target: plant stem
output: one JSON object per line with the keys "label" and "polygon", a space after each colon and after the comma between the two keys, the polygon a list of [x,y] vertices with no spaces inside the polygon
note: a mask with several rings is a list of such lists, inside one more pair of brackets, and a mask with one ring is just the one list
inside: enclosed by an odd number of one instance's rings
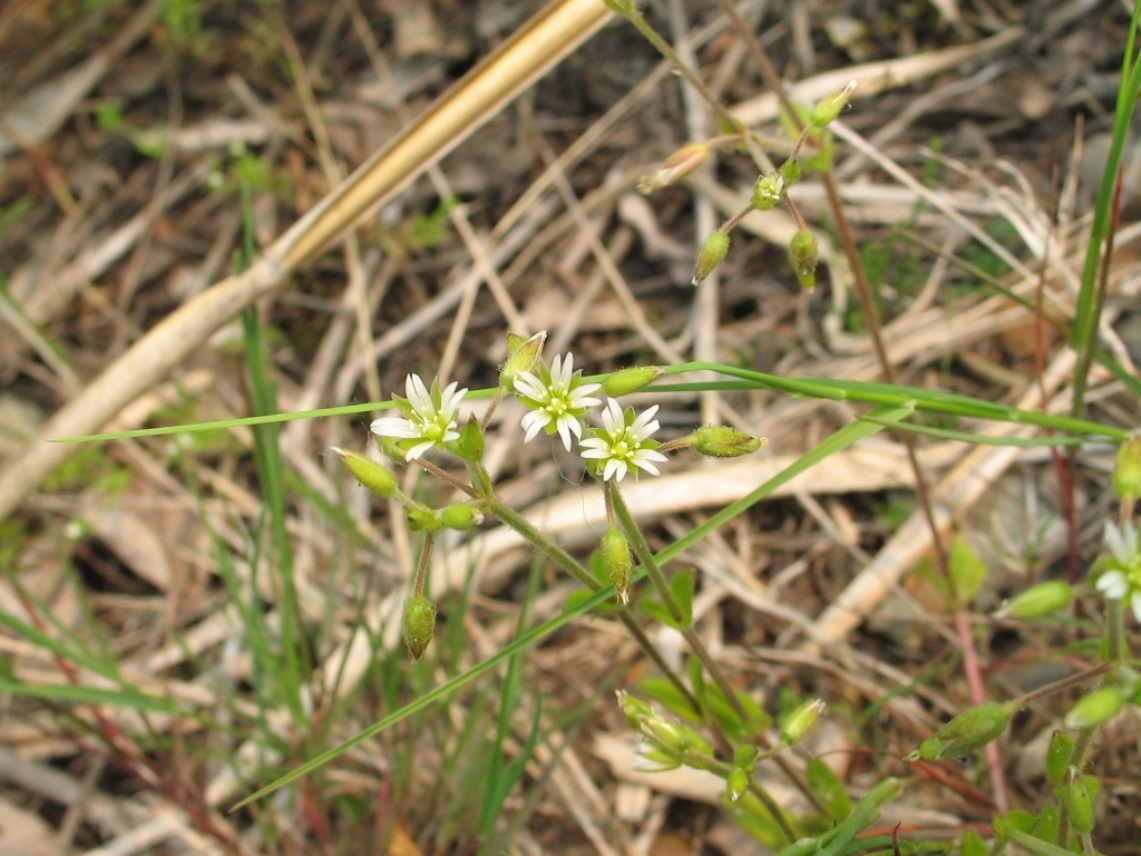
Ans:
{"label": "plant stem", "polygon": [[425,535],[425,541],[420,556],[415,576],[413,596],[418,597],[422,595],[427,573],[432,548],[434,541],[434,534],[428,531]]}
{"label": "plant stem", "polygon": [[[545,553],[577,581],[592,591],[600,591],[604,586],[564,549],[495,495],[489,500],[489,510],[531,544],[535,549]],[[701,704],[688,687],[664,659],[657,649],[645,634],[628,608],[621,605],[618,614],[620,619],[637,644],[682,695],[694,711],[702,711]]]}

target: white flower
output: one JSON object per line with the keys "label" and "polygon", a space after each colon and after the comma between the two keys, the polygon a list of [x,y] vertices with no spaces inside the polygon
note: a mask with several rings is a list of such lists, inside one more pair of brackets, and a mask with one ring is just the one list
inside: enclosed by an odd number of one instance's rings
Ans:
{"label": "white flower", "polygon": [[458,406],[468,389],[457,389],[458,384],[454,381],[441,391],[438,382],[434,382],[430,392],[419,375],[411,374],[406,379],[407,400],[394,395],[393,400],[404,415],[378,418],[371,425],[371,431],[381,437],[397,438],[401,449],[405,449],[405,461],[411,461],[421,457],[430,449],[443,449],[446,443],[452,442],[460,438],[456,416]]}
{"label": "white flower", "polygon": [[549,370],[541,366],[539,377],[530,372],[522,372],[514,379],[514,387],[520,399],[530,410],[524,417],[521,424],[525,431],[525,443],[534,438],[541,429],[548,434],[558,433],[566,449],[570,450],[572,433],[579,440],[582,434],[582,418],[590,407],[596,406],[602,402],[590,395],[601,388],[601,383],[582,383],[581,371],[573,371],[573,354],[555,357]]}
{"label": "white flower", "polygon": [[1108,600],[1128,600],[1136,619],[1141,623],[1141,547],[1137,530],[1131,523],[1126,523],[1122,530],[1111,523],[1107,523],[1105,529],[1105,539],[1110,548],[1112,555],[1107,564],[1107,570],[1097,579],[1095,586]]}
{"label": "white flower", "polygon": [[659,407],[655,405],[636,417],[632,409],[623,410],[616,400],[610,398],[602,417],[603,427],[595,430],[594,436],[581,442],[582,458],[598,460],[603,467],[603,479],[620,481],[628,473],[641,469],[654,475],[660,474],[653,462],[664,462],[667,458],[655,449],[659,443],[649,438],[661,426],[653,418]]}

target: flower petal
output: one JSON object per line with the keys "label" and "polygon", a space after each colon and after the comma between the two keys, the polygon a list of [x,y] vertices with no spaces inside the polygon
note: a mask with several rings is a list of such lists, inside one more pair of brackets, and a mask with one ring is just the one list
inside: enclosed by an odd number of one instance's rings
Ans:
{"label": "flower petal", "polygon": [[371,432],[383,437],[408,438],[414,438],[420,436],[420,432],[414,427],[410,421],[402,417],[383,417],[373,421],[370,426]]}

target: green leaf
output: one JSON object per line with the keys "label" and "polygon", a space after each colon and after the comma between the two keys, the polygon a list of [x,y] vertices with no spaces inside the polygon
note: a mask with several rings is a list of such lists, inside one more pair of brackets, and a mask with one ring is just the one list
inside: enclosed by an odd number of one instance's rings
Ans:
{"label": "green leaf", "polygon": [[674,575],[670,583],[671,592],[681,611],[683,626],[692,626],[693,616],[692,607],[695,584],[694,576],[692,571],[680,571]]}
{"label": "green leaf", "polygon": [[635,686],[638,692],[659,703],[670,712],[687,721],[697,724],[702,722],[701,712],[694,709],[686,698],[672,682],[664,678],[658,677],[646,677]]}
{"label": "green leaf", "polygon": [[844,784],[826,763],[817,758],[813,758],[808,761],[806,771],[806,779],[810,789],[831,818],[837,821],[844,819],[851,813],[852,805]]}
{"label": "green leaf", "polygon": [[1019,809],[1014,809],[1001,816],[996,816],[992,821],[992,826],[1000,843],[1004,844],[1011,839],[1011,835],[1017,831],[1028,835],[1038,821],[1035,815],[1027,811]]}
{"label": "green leaf", "polygon": [[961,535],[956,535],[949,556],[949,570],[954,589],[953,595],[957,606],[966,607],[974,597],[988,572],[987,567],[969,544]]}
{"label": "green leaf", "polygon": [[731,739],[742,742],[751,742],[757,733],[771,727],[772,719],[751,696],[741,690],[736,692],[737,700],[745,712],[745,720],[741,718],[724,693],[717,684],[711,683],[706,685],[706,701],[715,720]]}
{"label": "green leaf", "polygon": [[676,620],[670,610],[661,602],[651,598],[647,597],[642,599],[639,605],[644,612],[651,617],[674,629],[681,630],[685,626]]}
{"label": "green leaf", "polygon": [[687,670],[692,690],[695,698],[704,706],[706,693],[703,666],[699,658],[695,656],[689,656],[687,663]]}
{"label": "green leaf", "polygon": [[987,856],[989,849],[981,835],[975,829],[968,829],[964,834],[960,842],[959,851],[959,856]]}
{"label": "green leaf", "polygon": [[744,831],[762,844],[771,852],[786,842],[784,834],[770,812],[752,792],[746,792],[736,802],[724,797],[721,802],[724,810]]}

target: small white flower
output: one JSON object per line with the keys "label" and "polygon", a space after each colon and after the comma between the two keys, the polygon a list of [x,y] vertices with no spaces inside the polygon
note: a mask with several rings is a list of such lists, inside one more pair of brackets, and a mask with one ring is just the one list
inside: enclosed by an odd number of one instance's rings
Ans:
{"label": "small white flower", "polygon": [[1137,529],[1129,522],[1121,529],[1108,522],[1105,528],[1105,538],[1113,556],[1108,560],[1106,571],[1097,579],[1095,586],[1108,600],[1127,600],[1138,622],[1141,622],[1141,546]]}
{"label": "small white flower", "polygon": [[540,377],[528,371],[520,373],[514,380],[514,387],[519,398],[531,410],[524,417],[521,424],[525,431],[525,442],[531,441],[541,429],[548,434],[557,433],[569,452],[572,433],[577,440],[582,438],[582,418],[590,407],[596,406],[602,402],[590,395],[601,388],[601,383],[582,383],[581,371],[573,371],[573,353],[554,357],[550,370],[540,366]]}
{"label": "small white flower", "polygon": [[404,415],[378,418],[371,425],[371,431],[379,436],[395,438],[401,441],[399,445],[405,452],[405,460],[410,461],[420,458],[430,449],[443,449],[446,443],[452,442],[460,438],[456,415],[459,403],[467,393],[467,389],[457,389],[458,384],[454,381],[441,391],[437,381],[429,390],[418,375],[410,374],[406,380],[406,400],[394,395],[393,400]]}
{"label": "small white flower", "polygon": [[602,415],[603,427],[595,430],[594,436],[581,442],[582,458],[598,460],[603,467],[603,480],[614,478],[619,482],[628,473],[641,469],[654,475],[661,474],[652,462],[663,462],[667,460],[665,456],[656,450],[658,443],[649,437],[661,427],[653,418],[658,409],[656,405],[635,417],[633,409],[623,410],[616,400],[610,398]]}

